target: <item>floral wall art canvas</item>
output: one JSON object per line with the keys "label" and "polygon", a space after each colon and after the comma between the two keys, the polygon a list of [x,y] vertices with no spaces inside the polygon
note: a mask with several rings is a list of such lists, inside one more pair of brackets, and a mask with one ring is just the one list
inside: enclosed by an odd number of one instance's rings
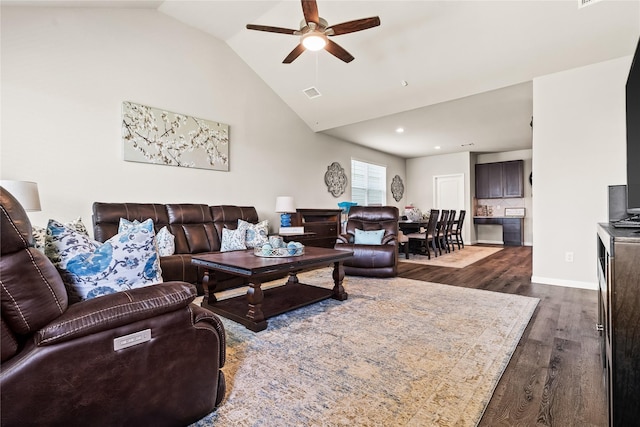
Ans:
{"label": "floral wall art canvas", "polygon": [[229,129],[228,125],[125,101],[122,108],[122,124],[124,161],[129,161],[225,171],[229,171]]}

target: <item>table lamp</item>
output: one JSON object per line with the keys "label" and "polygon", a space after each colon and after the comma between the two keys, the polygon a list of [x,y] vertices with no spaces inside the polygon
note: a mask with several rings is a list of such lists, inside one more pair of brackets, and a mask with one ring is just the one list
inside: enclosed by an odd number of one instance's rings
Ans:
{"label": "table lamp", "polygon": [[295,213],[296,211],[294,202],[294,198],[290,196],[278,196],[276,200],[276,206],[275,210],[277,213],[281,213],[281,227],[291,227],[291,213]]}
{"label": "table lamp", "polygon": [[28,181],[0,180],[0,185],[6,190],[13,195],[22,206],[25,211],[29,212],[42,210],[41,208],[37,183]]}

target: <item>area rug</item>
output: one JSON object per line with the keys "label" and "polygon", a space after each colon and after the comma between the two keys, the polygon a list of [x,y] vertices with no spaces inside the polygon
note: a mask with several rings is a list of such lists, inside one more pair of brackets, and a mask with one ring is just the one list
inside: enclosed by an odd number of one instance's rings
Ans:
{"label": "area rug", "polygon": [[410,258],[406,259],[401,253],[399,260],[401,262],[414,263],[426,265],[456,268],[464,268],[489,256],[503,249],[500,247],[493,247],[471,246],[467,245],[463,248],[448,253],[444,253],[436,258],[432,255],[430,260],[426,255],[410,254]]}
{"label": "area rug", "polygon": [[[539,299],[405,279],[377,279],[345,277],[344,285],[350,297],[342,302],[330,299],[270,319],[267,330],[255,333],[232,321],[223,318],[227,336],[227,361],[223,370],[227,380],[227,393],[221,407],[192,426],[475,426],[481,418],[487,403],[538,303]],[[299,275],[301,282],[330,288],[331,269],[322,269]]]}

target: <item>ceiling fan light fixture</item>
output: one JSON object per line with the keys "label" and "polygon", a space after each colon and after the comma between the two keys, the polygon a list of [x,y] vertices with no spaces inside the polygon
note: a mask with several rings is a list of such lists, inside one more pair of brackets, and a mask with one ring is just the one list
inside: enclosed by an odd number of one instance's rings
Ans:
{"label": "ceiling fan light fixture", "polygon": [[315,31],[309,32],[303,35],[301,42],[304,47],[308,50],[313,51],[317,51],[322,49],[326,46],[327,42],[327,37],[322,33]]}

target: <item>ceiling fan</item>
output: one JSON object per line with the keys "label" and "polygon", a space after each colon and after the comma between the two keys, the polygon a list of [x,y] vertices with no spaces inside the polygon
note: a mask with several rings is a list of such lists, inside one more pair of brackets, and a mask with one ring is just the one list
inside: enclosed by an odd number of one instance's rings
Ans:
{"label": "ceiling fan", "polygon": [[278,27],[249,24],[245,28],[253,30],[278,33],[301,36],[300,42],[289,54],[282,63],[288,64],[292,62],[307,49],[316,51],[324,48],[328,52],[338,58],[347,63],[351,62],[354,58],[350,53],[327,37],[351,33],[371,28],[380,25],[380,20],[378,16],[350,21],[335,25],[329,26],[327,21],[319,16],[316,0],[301,0],[304,18],[300,24],[300,29],[296,30]]}

